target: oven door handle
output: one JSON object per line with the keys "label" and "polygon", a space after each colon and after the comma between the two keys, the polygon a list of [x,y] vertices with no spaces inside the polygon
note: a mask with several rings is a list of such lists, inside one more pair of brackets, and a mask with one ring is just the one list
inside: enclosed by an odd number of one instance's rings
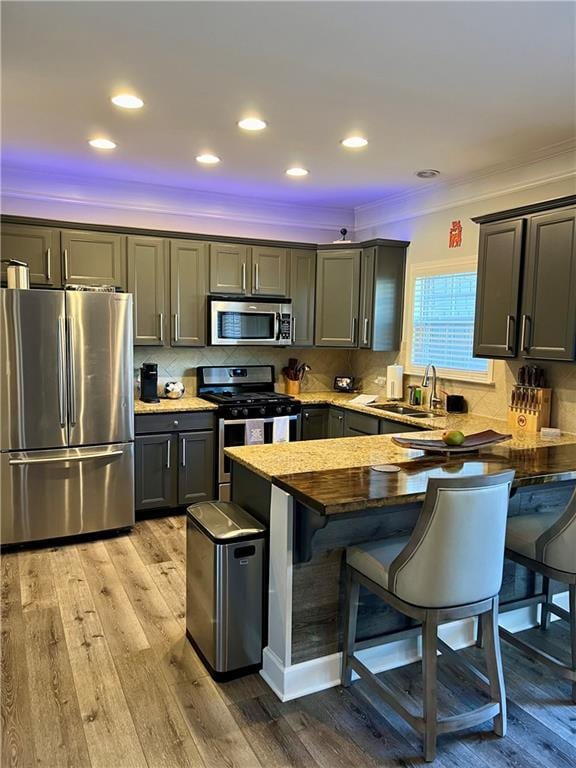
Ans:
{"label": "oven door handle", "polygon": [[[249,421],[254,419],[233,419],[229,420],[225,419],[221,419],[220,422],[223,426],[232,425],[240,425],[245,424]],[[255,419],[260,420],[264,423],[271,423],[277,418],[282,418],[284,415],[279,415],[274,417],[269,417],[261,419],[255,416]],[[298,414],[285,414],[290,420],[294,420],[298,418]],[[222,446],[225,447],[241,447],[239,446]]]}

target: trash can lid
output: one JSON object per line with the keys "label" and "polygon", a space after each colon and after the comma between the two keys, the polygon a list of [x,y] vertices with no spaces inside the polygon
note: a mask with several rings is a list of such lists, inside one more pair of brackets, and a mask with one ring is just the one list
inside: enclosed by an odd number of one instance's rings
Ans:
{"label": "trash can lid", "polygon": [[187,514],[196,521],[201,528],[214,540],[231,540],[244,537],[262,535],[267,528],[254,518],[242,508],[236,504],[219,500],[218,502],[201,502],[187,507]]}

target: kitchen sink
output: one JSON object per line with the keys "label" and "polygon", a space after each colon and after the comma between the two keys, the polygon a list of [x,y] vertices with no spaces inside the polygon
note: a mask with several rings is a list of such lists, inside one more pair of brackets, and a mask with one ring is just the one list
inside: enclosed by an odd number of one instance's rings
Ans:
{"label": "kitchen sink", "polygon": [[412,418],[438,418],[444,416],[442,414],[431,411],[426,411],[418,410],[409,406],[406,406],[394,404],[377,404],[369,406],[370,407],[393,414],[408,416]]}

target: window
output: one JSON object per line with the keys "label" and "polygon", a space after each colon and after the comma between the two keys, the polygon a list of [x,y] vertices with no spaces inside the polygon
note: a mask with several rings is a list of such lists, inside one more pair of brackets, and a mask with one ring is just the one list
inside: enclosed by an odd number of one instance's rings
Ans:
{"label": "window", "polygon": [[476,261],[460,261],[456,272],[453,263],[420,265],[412,267],[408,286],[407,319],[408,325],[407,373],[420,374],[428,363],[434,363],[441,377],[488,383],[492,382],[492,361],[473,357],[473,347],[476,283],[477,276]]}

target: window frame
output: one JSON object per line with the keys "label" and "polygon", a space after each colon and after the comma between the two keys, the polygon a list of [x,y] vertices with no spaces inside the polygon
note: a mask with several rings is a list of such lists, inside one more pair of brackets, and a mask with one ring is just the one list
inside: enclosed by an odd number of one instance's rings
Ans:
{"label": "window frame", "polygon": [[[448,260],[429,262],[417,262],[410,265],[408,271],[405,302],[406,307],[404,327],[405,351],[405,372],[410,375],[423,376],[426,367],[412,364],[413,318],[416,279],[420,277],[432,277],[449,274],[456,274],[468,272],[478,272],[478,257],[469,257],[458,261]],[[494,367],[493,360],[489,358],[487,372],[476,372],[459,369],[437,367],[437,374],[439,378],[457,381],[489,385],[494,384]],[[433,360],[429,361],[434,364]]]}

